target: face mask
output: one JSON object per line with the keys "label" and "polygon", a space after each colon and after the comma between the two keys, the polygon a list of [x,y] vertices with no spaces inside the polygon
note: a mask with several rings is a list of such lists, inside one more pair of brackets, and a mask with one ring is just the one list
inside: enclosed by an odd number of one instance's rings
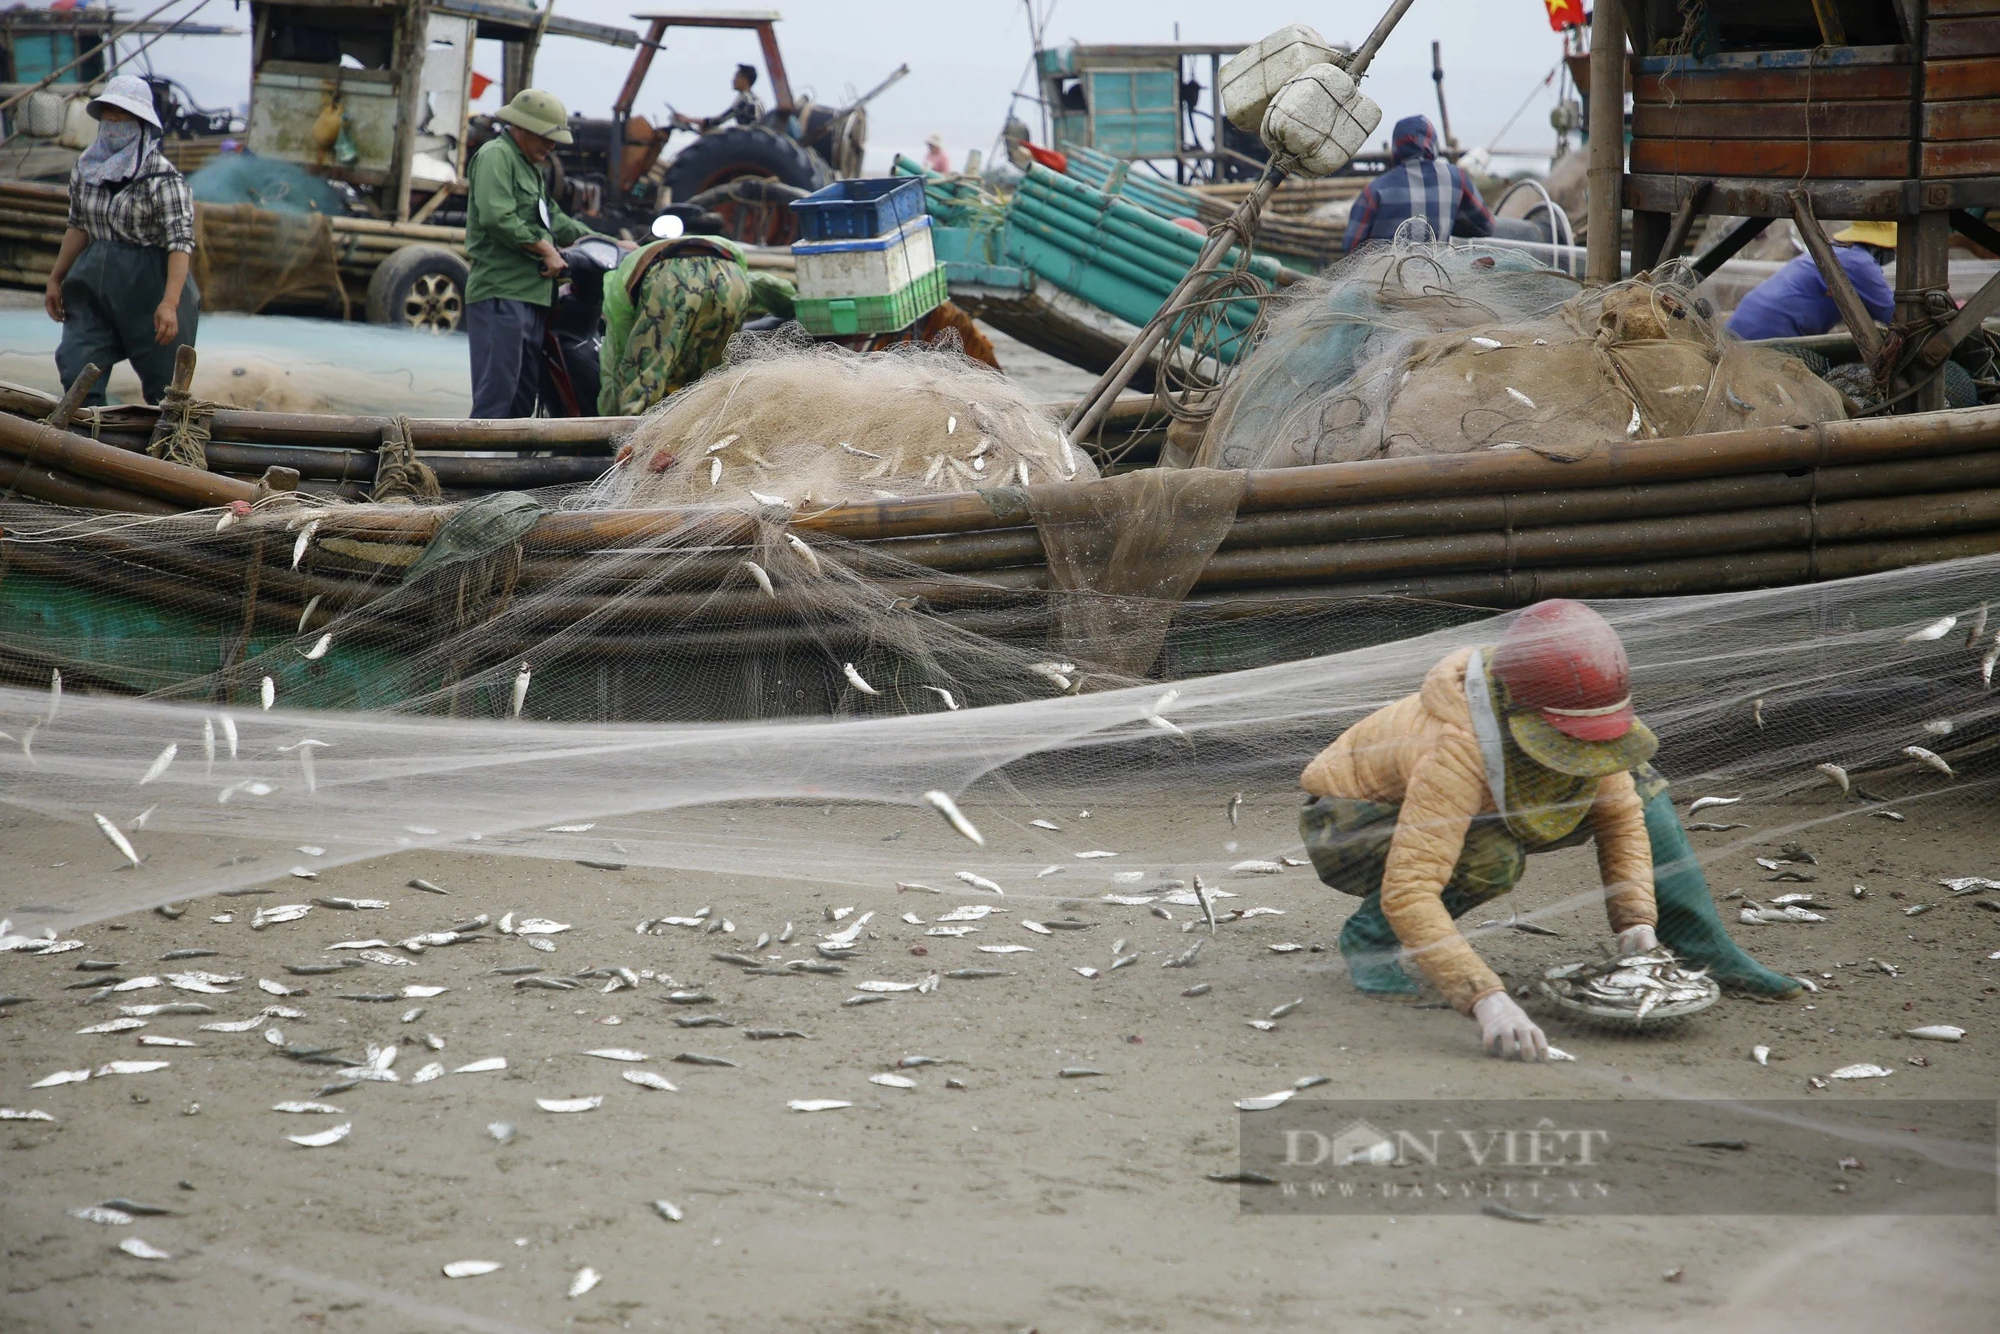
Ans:
{"label": "face mask", "polygon": [[105,121],[100,124],[97,139],[109,153],[117,153],[137,142],[142,136],[143,126],[135,121]]}
{"label": "face mask", "polygon": [[132,180],[144,164],[149,146],[148,127],[137,121],[107,121],[100,122],[97,137],[81,156],[77,168],[83,180],[92,185],[103,185]]}

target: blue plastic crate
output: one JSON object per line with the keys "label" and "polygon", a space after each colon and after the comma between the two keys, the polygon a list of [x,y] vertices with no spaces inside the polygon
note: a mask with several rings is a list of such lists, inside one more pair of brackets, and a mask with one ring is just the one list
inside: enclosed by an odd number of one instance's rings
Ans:
{"label": "blue plastic crate", "polygon": [[800,239],[807,242],[872,238],[894,231],[926,210],[921,179],[906,178],[854,179],[839,181],[791,204],[799,223]]}

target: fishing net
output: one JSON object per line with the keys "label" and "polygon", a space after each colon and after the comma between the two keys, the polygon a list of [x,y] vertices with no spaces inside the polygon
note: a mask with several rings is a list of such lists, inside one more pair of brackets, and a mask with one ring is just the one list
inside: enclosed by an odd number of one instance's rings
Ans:
{"label": "fishing net", "polygon": [[277,302],[331,305],[346,314],[350,301],[338,273],[337,257],[329,217],[317,212],[274,211],[249,204],[197,204],[194,276],[201,291],[204,310],[256,313]]}
{"label": "fishing net", "polygon": [[1065,442],[1056,415],[999,373],[949,348],[907,343],[863,358],[797,338],[744,336],[733,342],[729,364],[676,393],[644,417],[628,442],[630,462],[608,475],[582,504],[619,507],[736,503],[767,495],[798,505],[957,492],[984,487],[1095,479],[1092,460]]}
{"label": "fishing net", "polygon": [[[86,827],[100,813],[130,837],[144,864],[124,870],[110,844],[68,872],[59,902],[7,905],[19,931],[61,927],[158,902],[269,880],[311,843],[334,865],[424,845],[790,878],[893,896],[895,880],[943,883],[967,868],[1020,897],[1093,897],[1200,872],[1223,884],[1236,857],[1297,853],[1294,843],[1199,852],[1129,849],[1108,865],[1074,860],[1028,820],[1101,803],[1207,801],[1240,789],[1281,801],[1308,758],[1355,720],[1410,691],[1448,651],[1494,640],[1502,626],[1467,608],[1416,609],[1395,627],[1354,604],[1319,611],[1318,639],[1362,646],[1286,661],[1281,646],[1248,671],[1166,662],[1176,679],[1077,692],[1035,648],[1007,644],[1002,620],[974,625],[913,605],[868,625],[877,640],[838,639],[805,608],[761,593],[733,554],[708,566],[709,591],[689,598],[647,582],[666,529],[592,571],[628,581],[616,604],[648,628],[621,638],[577,583],[548,579],[535,549],[514,566],[507,539],[519,501],[453,544],[454,560],[297,630],[289,540],[267,533],[260,605],[282,606],[281,622],[240,638],[241,590],[219,591],[213,619],[185,590],[151,628],[152,676],[110,668],[76,593],[72,621],[22,636],[18,600],[49,574],[34,553],[62,547],[64,525],[6,515],[11,630],[0,647],[10,685],[0,691],[0,800]],[[2000,709],[1981,679],[1993,639],[1982,608],[2000,579],[1997,556],[1806,587],[1598,604],[1628,645],[1639,711],[1664,741],[1657,765],[1674,780],[1705,779],[1757,799],[1784,796],[1842,820],[1988,783]],[[818,814],[829,803],[919,803],[936,790],[951,793],[987,842],[977,849],[927,811],[894,843],[845,839]],[[825,574],[813,577],[785,541],[741,531],[781,589],[848,584],[864,560],[851,549],[817,546]],[[97,542],[142,542],[163,523],[186,538],[190,520],[94,522]],[[421,667],[464,669],[456,682],[398,700]],[[170,669],[194,671],[221,638],[230,666],[173,687]],[[511,597],[512,610],[460,633],[460,618]],[[102,545],[98,571],[72,571],[71,590],[121,565]],[[676,598],[718,609],[708,621],[677,619]],[[1851,777],[1846,795],[1815,767],[1831,762]],[[60,700],[46,685],[51,659],[66,664]],[[736,821],[742,802],[762,802],[754,826]],[[262,677],[273,678],[273,707],[258,702]],[[710,549],[727,535],[710,527],[695,535]],[[652,713],[688,721],[619,722]]]}
{"label": "fishing net", "polygon": [[[465,339],[387,326],[268,314],[255,316],[204,310],[198,329],[199,355],[193,387],[196,398],[228,406],[282,412],[463,417],[470,406],[469,360]],[[60,396],[62,390],[53,355],[63,328],[36,309],[0,309],[0,380]],[[133,404],[144,401],[135,372],[122,360],[110,369],[109,392],[111,402]]]}
{"label": "fishing net", "polygon": [[1328,273],[1290,288],[1272,312],[1269,335],[1229,382],[1194,462],[1210,467],[1263,468],[1500,448],[1529,448],[1553,457],[1573,457],[1608,439],[1648,439],[1843,418],[1845,401],[1798,358],[1731,338],[1693,292],[1694,282],[1680,264],[1609,287],[1590,289],[1513,251],[1412,241],[1401,230],[1393,244],[1364,251]]}

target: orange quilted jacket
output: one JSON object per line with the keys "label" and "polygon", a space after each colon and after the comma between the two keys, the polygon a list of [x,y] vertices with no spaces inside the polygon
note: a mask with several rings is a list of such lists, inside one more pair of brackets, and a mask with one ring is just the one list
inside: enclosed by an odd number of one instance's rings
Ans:
{"label": "orange quilted jacket", "polygon": [[[1381,709],[1353,726],[1316,757],[1302,774],[1301,785],[1311,795],[1368,800],[1402,807],[1386,863],[1381,898],[1383,911],[1399,940],[1435,986],[1462,1012],[1504,985],[1458,932],[1440,898],[1461,853],[1469,825],[1476,815],[1496,812],[1464,690],[1470,648],[1449,655],[1428,672],[1419,691]],[[1650,847],[1642,807],[1630,772],[1602,779],[1587,818],[1593,830],[1611,928],[1617,932],[1639,924],[1657,925]]]}

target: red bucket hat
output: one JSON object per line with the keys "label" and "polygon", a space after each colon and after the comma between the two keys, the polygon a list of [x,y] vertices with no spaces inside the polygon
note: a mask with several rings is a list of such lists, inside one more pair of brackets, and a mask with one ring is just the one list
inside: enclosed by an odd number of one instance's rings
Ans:
{"label": "red bucket hat", "polygon": [[1491,673],[1505,690],[1511,732],[1532,758],[1566,773],[1584,774],[1607,773],[1630,768],[1650,757],[1658,741],[1637,718],[1630,699],[1629,660],[1616,632],[1598,614],[1577,601],[1558,599],[1541,602],[1520,612],[1503,635],[1491,658]]}

